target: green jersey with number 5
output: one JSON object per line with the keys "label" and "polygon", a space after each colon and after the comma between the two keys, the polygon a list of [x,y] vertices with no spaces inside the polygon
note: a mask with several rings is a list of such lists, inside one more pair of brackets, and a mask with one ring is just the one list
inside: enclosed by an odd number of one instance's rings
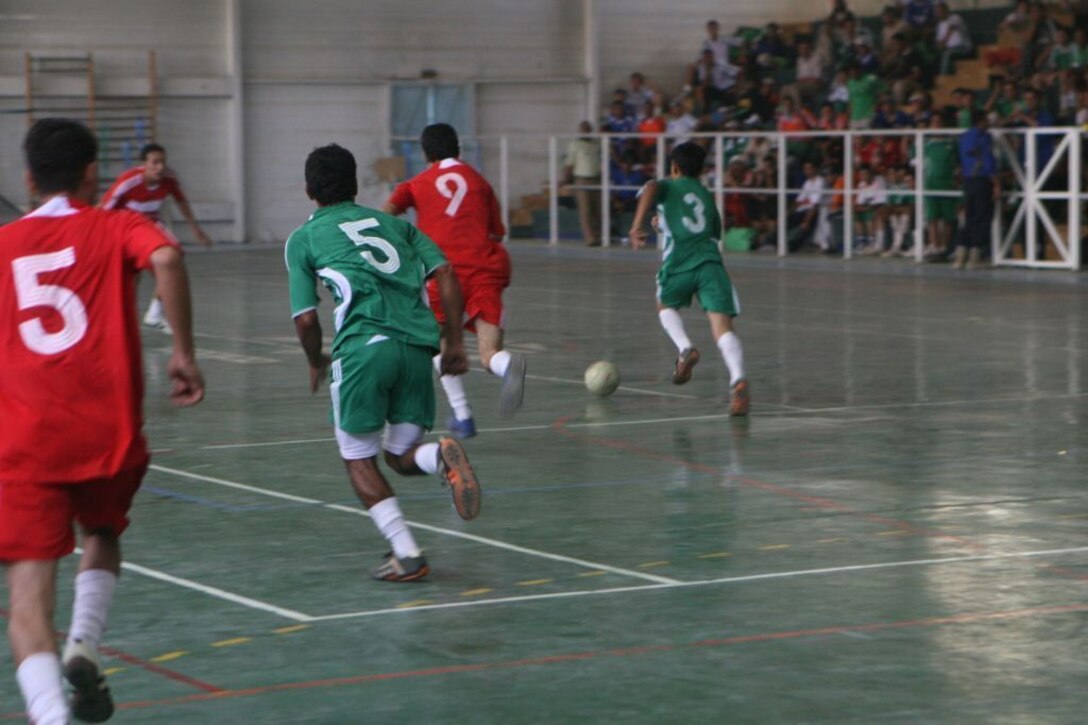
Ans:
{"label": "green jersey with number 5", "polygon": [[438,352],[440,331],[426,301],[425,280],[433,271],[448,262],[437,245],[407,221],[349,202],[317,208],[306,223],[290,235],[285,248],[292,313],[294,317],[316,308],[319,303],[315,282],[319,278],[335,299],[334,321],[336,330],[332,348],[334,358],[345,343],[354,337],[380,335]]}
{"label": "green jersey with number 5", "polygon": [[721,263],[721,253],[718,245],[722,232],[722,223],[711,194],[697,179],[685,177],[657,181],[656,199],[658,214],[658,221],[664,241],[661,274],[666,274],[691,270],[707,262]]}

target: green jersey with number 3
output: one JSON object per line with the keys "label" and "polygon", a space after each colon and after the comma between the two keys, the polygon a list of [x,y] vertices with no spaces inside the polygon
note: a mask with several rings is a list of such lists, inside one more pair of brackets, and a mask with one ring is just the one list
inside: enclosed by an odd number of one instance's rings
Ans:
{"label": "green jersey with number 3", "polygon": [[661,273],[666,274],[691,270],[707,262],[721,263],[721,253],[718,245],[722,232],[722,224],[712,195],[697,179],[686,177],[657,181],[656,199],[659,223],[664,242]]}
{"label": "green jersey with number 3", "polygon": [[292,313],[295,317],[317,307],[319,303],[315,280],[320,279],[335,299],[334,321],[336,331],[332,348],[334,358],[345,342],[354,337],[380,335],[437,351],[439,346],[439,328],[427,304],[424,286],[426,277],[448,262],[436,244],[407,221],[349,202],[344,202],[319,209],[289,237],[285,249]]}

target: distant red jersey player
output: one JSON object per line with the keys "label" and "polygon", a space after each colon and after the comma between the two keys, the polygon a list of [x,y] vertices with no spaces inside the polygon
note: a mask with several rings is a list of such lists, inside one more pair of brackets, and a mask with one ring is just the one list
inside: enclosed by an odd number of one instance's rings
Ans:
{"label": "distant red jersey player", "polygon": [[[425,128],[421,136],[422,149],[430,166],[414,178],[398,186],[384,208],[387,213],[400,214],[411,208],[417,209],[417,226],[440,247],[453,266],[461,286],[464,299],[465,328],[476,333],[481,361],[486,369],[503,380],[499,410],[501,417],[509,417],[521,406],[526,368],[525,356],[503,350],[504,322],[502,291],[510,282],[510,258],[502,242],[506,232],[498,202],[490,185],[476,170],[459,159],[460,150],[457,132],[447,124],[434,124]],[[454,413],[449,422],[450,431],[463,439],[475,435],[475,424],[461,377],[445,375],[440,378]],[[432,307],[441,325],[443,321],[436,288],[429,286]]]}
{"label": "distant red jersey player", "polygon": [[[163,146],[151,142],[141,149],[142,165],[129,170],[119,176],[101,200],[100,206],[105,209],[127,209],[141,214],[154,221],[159,222],[161,209],[167,198],[172,197],[182,215],[189,224],[195,239],[205,247],[213,244],[198,224],[177,177],[166,164],[166,152]],[[158,293],[156,293],[144,317],[144,324],[169,331],[169,326],[163,319],[162,306]]]}
{"label": "distant red jersey player", "polygon": [[[137,214],[92,208],[98,186],[95,139],[85,127],[71,120],[43,119],[30,128],[24,144],[31,192],[44,200],[41,208],[0,229],[0,559],[6,571],[10,600],[10,639],[18,680],[32,723],[67,723],[71,717],[98,723],[111,715],[114,707],[99,664],[98,651],[122,560],[119,539],[128,524],[127,511],[150,461],[142,430],[142,366],[136,313],[135,278],[140,270],[153,269],[175,334],[168,372],[173,381],[172,398],[177,405],[194,405],[203,398],[203,380],[194,358],[188,283],[180,249],[158,226]],[[75,582],[75,603],[63,659],[58,658],[53,623],[57,561],[74,551],[73,523],[81,528],[83,552]],[[73,688],[71,702],[65,699],[62,674]]]}

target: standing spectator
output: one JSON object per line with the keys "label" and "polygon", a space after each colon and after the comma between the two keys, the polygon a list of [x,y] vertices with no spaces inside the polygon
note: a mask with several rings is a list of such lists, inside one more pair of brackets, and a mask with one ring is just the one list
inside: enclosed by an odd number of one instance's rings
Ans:
{"label": "standing spectator", "polygon": [[879,254],[883,252],[885,232],[884,228],[887,200],[887,194],[885,180],[881,175],[874,173],[873,168],[863,164],[858,171],[858,182],[854,207],[855,242],[861,254]]}
{"label": "standing spectator", "polygon": [[699,107],[704,113],[708,113],[722,106],[731,104],[733,99],[733,92],[739,73],[739,68],[727,62],[717,61],[710,49],[704,50],[701,58],[694,68],[691,84],[694,88],[695,94]]}
{"label": "standing spectator", "polygon": [[[928,192],[949,191],[955,189],[955,174],[957,158],[957,151],[954,139],[950,136],[926,135],[922,153],[923,169],[923,191]],[[924,216],[927,225],[928,245],[924,252],[927,257],[944,260],[947,254],[947,246],[957,218],[957,204],[955,198],[936,196],[924,196]],[[937,130],[947,127],[944,120],[935,113],[928,127]]]}
{"label": "standing spectator", "polygon": [[806,179],[794,203],[794,209],[790,219],[790,251],[795,251],[811,239],[823,251],[831,251],[831,231],[828,216],[829,199],[824,178],[820,174],[816,164],[807,161],[802,168]]}
{"label": "standing spectator", "polygon": [[680,99],[673,102],[670,111],[670,116],[666,124],[666,133],[675,146],[690,140],[689,134],[695,130],[698,124],[697,120],[688,110],[684,100]]}
{"label": "standing spectator", "polygon": [[861,74],[860,68],[856,63],[847,68],[846,72],[849,79],[846,84],[849,96],[850,120],[850,128],[857,130],[870,129],[878,96],[883,86],[882,81],[874,74]]}
{"label": "standing spectator", "polygon": [[796,81],[782,91],[784,95],[791,95],[799,105],[804,105],[812,102],[824,89],[824,61],[814,50],[812,43],[807,40],[803,40],[798,43],[798,50],[796,64]]}
{"label": "standing spectator", "polygon": [[833,0],[831,12],[827,19],[826,24],[833,26],[840,26],[844,21],[854,18],[854,14],[848,8],[846,0]]}
{"label": "standing spectator", "polygon": [[729,42],[719,37],[720,27],[717,20],[709,20],[706,25],[707,38],[704,41],[700,51],[700,55],[708,50],[713,54],[715,61],[723,63],[729,62]]}
{"label": "standing spectator", "polygon": [[[1012,79],[1002,78],[999,83],[995,83],[989,99],[984,107],[990,119],[990,126],[1005,126],[1009,124],[1013,113],[1017,110],[1019,103],[1019,94],[1016,82]],[[972,124],[968,123],[967,128]]]}
{"label": "standing spectator", "polygon": [[[1023,93],[1023,104],[1022,108],[1013,112],[1009,119],[1011,125],[1018,127],[1030,127],[1034,128],[1055,126],[1055,119],[1042,105],[1042,93],[1034,87],[1029,87]],[[1036,171],[1044,169],[1053,154],[1056,142],[1055,136],[1051,134],[1037,134],[1036,139]],[[1022,160],[1024,155],[1022,151]]]}
{"label": "standing spectator", "polygon": [[904,18],[910,27],[915,39],[921,40],[931,36],[936,20],[935,8],[932,0],[903,0]]}
{"label": "standing spectator", "polygon": [[1054,41],[1045,55],[1041,55],[1039,59],[1039,67],[1043,70],[1054,72],[1068,70],[1075,67],[1079,56],[1079,48],[1071,41],[1069,30],[1062,26],[1057,26],[1054,32]]}
{"label": "standing spectator", "polygon": [[772,69],[784,66],[789,59],[790,50],[782,38],[778,25],[772,22],[767,25],[764,32],[753,48],[757,66],[766,69]]}
{"label": "standing spectator", "polygon": [[967,57],[972,51],[972,44],[966,24],[960,15],[950,13],[948,6],[945,2],[939,2],[936,6],[936,16],[938,20],[936,31],[936,45],[941,54],[939,73],[946,76],[952,72],[953,59]]}
{"label": "standing spectator", "polygon": [[972,119],[972,128],[960,135],[958,145],[966,209],[965,225],[956,247],[953,267],[957,269],[977,267],[981,259],[982,249],[989,244],[995,202],[1001,193],[993,149],[993,141],[989,132],[986,114],[976,110]]}
{"label": "standing spectator", "polygon": [[974,93],[970,90],[962,87],[957,87],[953,92],[953,104],[956,110],[956,127],[965,129],[971,127],[971,114],[975,107]]}
{"label": "standing spectator", "polygon": [[600,246],[600,212],[601,156],[600,141],[592,137],[592,126],[587,120],[579,124],[579,132],[583,135],[569,143],[565,160],[565,176],[568,183],[574,183],[575,193],[583,239],[587,246]]}
{"label": "standing spectator", "polygon": [[1039,2],[1034,2],[1029,5],[1028,21],[1024,33],[1024,51],[1022,55],[1022,68],[1025,74],[1035,68],[1039,61],[1039,57],[1045,55],[1057,37],[1057,30],[1058,26],[1047,14],[1046,6]]}
{"label": "standing spectator", "polygon": [[640,72],[632,72],[629,78],[629,88],[627,92],[628,101],[633,105],[636,111],[643,108],[647,102],[656,103],[660,95],[653,87],[646,83],[645,76]]}
{"label": "standing spectator", "polygon": [[922,89],[926,81],[923,60],[917,51],[910,45],[906,36],[902,35],[897,35],[892,38],[892,48],[894,52],[890,54],[891,60],[881,70],[883,77],[891,82],[892,90],[897,104],[902,105],[913,91]]}
{"label": "standing spectator", "polygon": [[894,53],[892,46],[892,38],[897,34],[908,34],[911,29],[903,18],[902,8],[894,5],[888,5],[884,10],[881,16],[881,41],[880,62],[882,66],[886,65],[891,58],[888,53]]}

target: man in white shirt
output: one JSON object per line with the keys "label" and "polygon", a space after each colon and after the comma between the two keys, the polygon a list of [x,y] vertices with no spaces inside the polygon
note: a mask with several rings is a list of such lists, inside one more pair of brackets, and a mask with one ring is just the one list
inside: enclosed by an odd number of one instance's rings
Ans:
{"label": "man in white shirt", "polygon": [[936,29],[936,45],[941,52],[940,75],[949,75],[952,71],[953,58],[964,57],[970,54],[972,49],[972,44],[966,24],[960,15],[951,13],[946,3],[941,2],[936,5],[936,15],[938,22]]}
{"label": "man in white shirt", "polygon": [[795,206],[789,221],[790,237],[790,250],[795,251],[811,238],[822,251],[830,251],[831,241],[831,230],[828,215],[830,196],[826,188],[826,182],[813,162],[805,162],[803,169],[806,178],[801,191],[794,202]]}
{"label": "man in white shirt", "polygon": [[711,20],[707,22],[706,27],[708,37],[704,41],[700,53],[710,50],[714,54],[714,59],[718,62],[727,63],[729,60],[729,42],[719,37],[719,23],[715,20]]}
{"label": "man in white shirt", "polygon": [[672,144],[676,145],[692,140],[686,135],[693,132],[697,126],[697,120],[686,108],[683,100],[675,100],[670,109],[670,116],[666,123],[666,134]]}
{"label": "man in white shirt", "polygon": [[600,246],[601,170],[601,155],[600,140],[591,136],[593,129],[589,121],[583,121],[579,126],[579,132],[584,135],[569,143],[564,163],[565,179],[567,184],[574,184],[575,194],[584,243],[588,246]]}

